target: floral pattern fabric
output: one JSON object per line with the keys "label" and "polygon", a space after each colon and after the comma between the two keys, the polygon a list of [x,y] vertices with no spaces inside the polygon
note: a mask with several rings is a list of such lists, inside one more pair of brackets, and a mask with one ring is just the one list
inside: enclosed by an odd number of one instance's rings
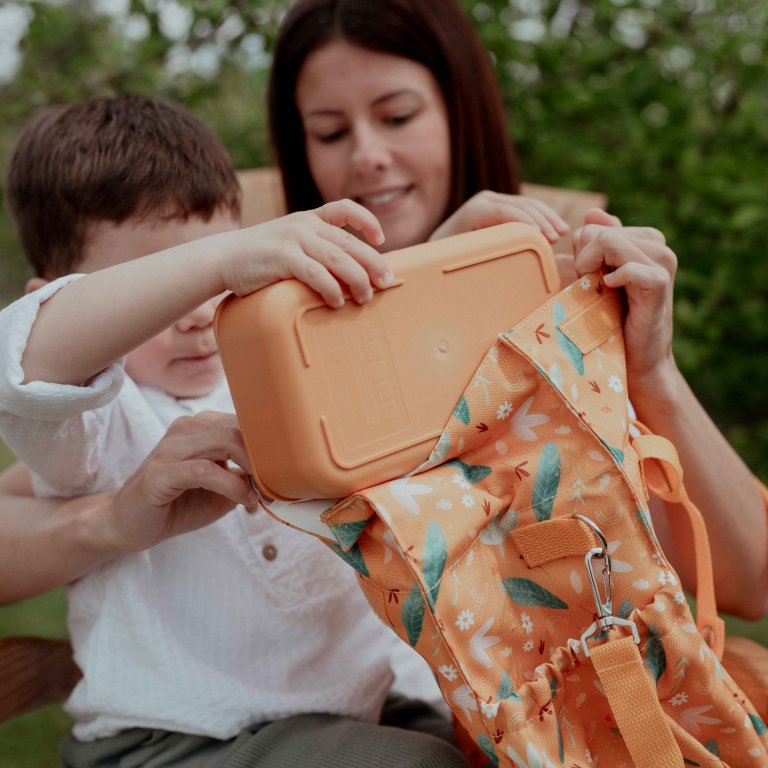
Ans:
{"label": "floral pattern fabric", "polygon": [[496,341],[473,376],[427,462],[412,474],[354,494],[323,515],[338,541],[331,548],[357,570],[364,593],[379,617],[428,661],[455,716],[478,745],[489,765],[537,767],[633,766],[597,675],[579,639],[595,619],[596,609],[580,542],[564,536],[562,552],[532,565],[521,544],[549,526],[584,514],[605,534],[611,559],[614,614],[636,624],[644,667],[656,686],[658,698],[687,765],[767,768],[768,738],[763,721],[699,634],[677,576],[661,550],[652,529],[638,458],[630,441],[620,294],[606,287],[597,273],[569,286]]}

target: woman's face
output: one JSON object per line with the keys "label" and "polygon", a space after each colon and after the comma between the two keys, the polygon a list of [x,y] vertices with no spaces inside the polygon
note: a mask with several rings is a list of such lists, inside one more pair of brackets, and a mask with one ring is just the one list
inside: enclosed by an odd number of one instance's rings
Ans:
{"label": "woman's face", "polygon": [[446,107],[436,80],[426,67],[409,59],[371,51],[337,39],[310,54],[301,69],[296,88],[296,102],[305,130],[306,151],[312,176],[324,201],[351,198],[371,210],[381,222],[386,239],[383,249],[393,250],[425,241],[440,223],[449,198],[450,176],[450,135]]}

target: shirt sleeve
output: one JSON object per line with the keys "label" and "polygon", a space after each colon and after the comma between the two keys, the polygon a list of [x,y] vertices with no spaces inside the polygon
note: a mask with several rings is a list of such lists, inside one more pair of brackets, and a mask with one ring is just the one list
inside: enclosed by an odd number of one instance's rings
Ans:
{"label": "shirt sleeve", "polygon": [[[0,313],[0,435],[14,454],[30,468],[37,495],[73,496],[100,490],[111,490],[123,482],[125,471],[115,476],[104,456],[106,449],[116,447],[108,435],[129,419],[116,402],[125,388],[126,379],[122,361],[113,364],[82,386],[33,381],[25,383],[21,361],[30,333],[42,303],[63,286],[82,276],[72,275],[57,280],[11,304]],[[136,466],[142,457],[132,460],[123,455],[118,464],[126,470]],[[127,388],[137,397],[135,384]],[[124,452],[133,451],[125,445]]]}

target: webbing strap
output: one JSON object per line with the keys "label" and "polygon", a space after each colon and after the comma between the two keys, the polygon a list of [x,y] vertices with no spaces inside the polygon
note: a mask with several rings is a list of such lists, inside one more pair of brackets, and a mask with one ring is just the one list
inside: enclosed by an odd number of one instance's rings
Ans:
{"label": "webbing strap", "polygon": [[717,612],[712,561],[706,526],[700,511],[690,499],[683,483],[683,473],[676,450],[669,440],[651,433],[640,422],[634,422],[643,434],[633,439],[632,446],[638,455],[646,487],[655,495],[665,501],[679,503],[686,511],[692,528],[697,584],[696,595],[696,625],[718,659],[722,659],[725,640],[725,625]]}
{"label": "webbing strap", "polygon": [[530,569],[563,557],[584,556],[595,543],[594,535],[582,521],[572,518],[556,518],[533,525],[515,529],[510,533],[510,537]]}
{"label": "webbing strap", "polygon": [[684,764],[680,749],[672,733],[658,698],[657,692],[649,674],[645,671],[638,648],[632,637],[622,637],[590,648],[590,656],[605,693],[615,721],[636,768],[681,768]]}

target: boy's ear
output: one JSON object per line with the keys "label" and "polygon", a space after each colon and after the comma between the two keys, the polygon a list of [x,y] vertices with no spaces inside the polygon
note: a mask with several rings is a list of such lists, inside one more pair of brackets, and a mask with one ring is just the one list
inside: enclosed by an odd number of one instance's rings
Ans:
{"label": "boy's ear", "polygon": [[46,279],[41,277],[35,276],[28,280],[25,286],[25,294],[29,294],[45,285],[50,281]]}

